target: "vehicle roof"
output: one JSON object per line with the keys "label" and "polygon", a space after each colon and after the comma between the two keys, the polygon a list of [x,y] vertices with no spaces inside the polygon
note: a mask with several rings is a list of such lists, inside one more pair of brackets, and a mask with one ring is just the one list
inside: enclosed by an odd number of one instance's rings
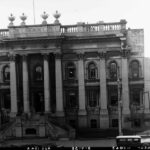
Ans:
{"label": "vehicle roof", "polygon": [[127,135],[123,136],[119,136],[115,137],[118,139],[119,138],[141,138],[141,136],[135,135]]}

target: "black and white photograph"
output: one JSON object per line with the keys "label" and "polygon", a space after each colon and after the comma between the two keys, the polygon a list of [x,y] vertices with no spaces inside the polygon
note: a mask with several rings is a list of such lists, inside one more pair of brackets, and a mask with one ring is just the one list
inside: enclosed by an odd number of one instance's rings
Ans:
{"label": "black and white photograph", "polygon": [[150,148],[150,16],[150,0],[0,0],[0,148],[24,148],[27,150],[49,150],[52,148],[69,148],[72,150],[92,150],[92,148],[109,148],[113,149],[139,147]]}

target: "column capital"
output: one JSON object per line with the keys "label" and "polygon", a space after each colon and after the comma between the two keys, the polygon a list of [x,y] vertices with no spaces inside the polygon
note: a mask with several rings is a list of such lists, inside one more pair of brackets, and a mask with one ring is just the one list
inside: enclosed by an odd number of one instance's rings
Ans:
{"label": "column capital", "polygon": [[101,52],[97,53],[99,54],[100,59],[106,59],[107,53],[105,52]]}
{"label": "column capital", "polygon": [[130,53],[130,51],[126,49],[122,49],[124,50],[121,50],[121,56],[124,58],[128,58]]}
{"label": "column capital", "polygon": [[77,53],[77,56],[79,60],[84,59],[84,53]]}
{"label": "column capital", "polygon": [[56,59],[61,59],[62,58],[62,54],[60,53],[54,53]]}
{"label": "column capital", "polygon": [[48,60],[49,53],[42,53],[44,59],[47,60]]}
{"label": "column capital", "polygon": [[16,55],[10,54],[9,57],[10,62],[11,61],[15,61],[16,59]]}
{"label": "column capital", "polygon": [[28,54],[25,54],[21,55],[23,60],[26,61],[27,59]]}

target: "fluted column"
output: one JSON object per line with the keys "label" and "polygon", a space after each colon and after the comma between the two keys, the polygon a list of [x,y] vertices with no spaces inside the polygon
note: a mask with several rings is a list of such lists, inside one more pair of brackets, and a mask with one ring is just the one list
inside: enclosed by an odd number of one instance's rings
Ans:
{"label": "fluted column", "polygon": [[55,78],[56,82],[56,115],[62,117],[60,116],[64,116],[63,103],[63,96],[62,81],[62,69],[61,58],[61,54],[57,53],[56,55],[55,53],[55,72],[56,80]]}
{"label": "fluted column", "polygon": [[30,112],[29,103],[29,87],[28,72],[27,57],[26,55],[23,55],[22,68],[23,66],[23,99],[24,109],[24,113],[29,113]]}
{"label": "fluted column", "polygon": [[84,62],[83,60],[84,54],[78,54],[78,88],[79,92],[78,90],[79,96],[79,115],[86,115],[85,104],[85,83],[84,79],[85,81],[84,74]]}
{"label": "fluted column", "polygon": [[15,117],[18,111],[17,102],[17,88],[16,73],[16,69],[15,56],[11,55],[10,58],[10,86],[11,100],[11,115],[10,113],[11,117]]}
{"label": "fluted column", "polygon": [[45,111],[46,113],[50,112],[51,108],[50,110],[50,80],[49,67],[48,54],[44,54],[44,95],[45,107]]}
{"label": "fluted column", "polygon": [[109,126],[108,110],[107,109],[107,94],[106,79],[106,68],[105,59],[105,55],[104,53],[100,53],[100,98],[99,96],[100,100],[99,98],[100,110],[100,128],[108,128]]}

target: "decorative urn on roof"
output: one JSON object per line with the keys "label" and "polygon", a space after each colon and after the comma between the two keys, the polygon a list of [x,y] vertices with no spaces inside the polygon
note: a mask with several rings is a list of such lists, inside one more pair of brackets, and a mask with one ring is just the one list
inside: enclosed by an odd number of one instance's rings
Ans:
{"label": "decorative urn on roof", "polygon": [[27,17],[23,12],[21,17],[20,15],[20,19],[22,20],[21,25],[26,25],[25,22],[25,21],[27,18]]}
{"label": "decorative urn on roof", "polygon": [[44,19],[43,20],[42,24],[47,24],[46,18],[47,19],[49,15],[44,11],[42,15],[40,16]]}
{"label": "decorative urn on roof", "polygon": [[60,24],[59,20],[58,20],[61,15],[57,10],[53,15],[54,16],[56,20],[55,19],[54,24]]}
{"label": "decorative urn on roof", "polygon": [[10,20],[9,26],[13,26],[14,25],[13,22],[15,20],[15,16],[14,18],[13,14],[10,14],[9,18],[8,16],[9,22]]}

